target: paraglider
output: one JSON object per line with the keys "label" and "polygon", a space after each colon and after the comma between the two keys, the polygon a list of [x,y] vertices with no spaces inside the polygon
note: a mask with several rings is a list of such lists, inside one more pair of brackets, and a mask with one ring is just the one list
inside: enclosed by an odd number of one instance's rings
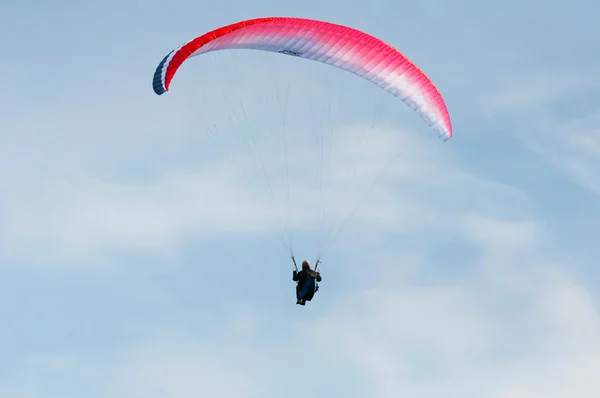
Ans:
{"label": "paraglider", "polygon": [[[167,92],[180,66],[190,58],[216,51],[241,49],[267,51],[323,63],[350,72],[367,80],[398,98],[414,110],[444,142],[452,137],[452,127],[448,110],[440,93],[429,78],[415,65],[395,48],[375,37],[353,28],[317,20],[291,17],[267,17],[242,21],[218,28],[195,38],[179,46],[167,54],[156,67],[152,83],[154,92],[159,96]],[[322,278],[316,270],[325,249],[318,253],[315,270],[311,270],[309,261],[304,261],[302,270],[298,271],[294,260],[294,269],[293,280],[299,283],[296,288],[297,304],[303,305],[312,299]],[[284,231],[287,248],[294,259],[293,250]]]}
{"label": "paraglider", "polygon": [[319,289],[317,282],[321,282],[322,278],[319,272],[310,268],[310,263],[307,259],[302,262],[302,270],[298,271],[294,258],[291,259],[294,261],[293,281],[297,282],[296,289],[296,296],[297,300],[296,304],[305,305],[306,301],[311,301],[315,294]]}

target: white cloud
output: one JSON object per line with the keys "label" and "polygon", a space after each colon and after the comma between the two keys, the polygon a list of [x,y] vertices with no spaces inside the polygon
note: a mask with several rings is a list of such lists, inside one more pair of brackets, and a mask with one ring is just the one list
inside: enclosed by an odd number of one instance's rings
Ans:
{"label": "white cloud", "polygon": [[541,156],[544,161],[560,170],[567,176],[577,183],[596,194],[600,194],[600,181],[594,171],[600,166],[600,118],[600,112],[593,101],[593,95],[600,87],[600,79],[597,78],[597,65],[575,68],[534,70],[512,78],[513,82],[497,89],[483,96],[479,106],[490,117],[494,117],[498,123],[515,127],[514,133],[529,148]]}
{"label": "white cloud", "polygon": [[[281,169],[283,162],[275,156],[284,154],[276,148],[276,139],[268,139],[254,151],[233,149],[235,163],[220,158],[212,167],[195,167],[196,171],[166,171],[144,183],[135,184],[96,179],[80,169],[81,176],[65,175],[58,177],[52,171],[21,182],[5,176],[5,182],[9,186],[0,202],[0,212],[4,220],[0,230],[5,250],[17,256],[24,254],[34,246],[43,260],[49,252],[60,255],[87,254],[91,251],[119,249],[169,250],[190,237],[272,233],[268,228],[268,220],[253,194],[257,194],[270,211],[286,212],[285,203],[289,203],[295,229],[313,228],[318,224],[325,188],[328,193],[326,227],[332,216],[341,222],[354,208],[396,150],[401,155],[378,185],[408,183],[417,186],[423,184],[439,184],[448,172],[441,149],[412,133],[350,125],[338,130],[331,154],[330,169],[321,167],[319,146],[293,128],[287,133],[297,137],[294,145],[288,145],[289,178]],[[421,224],[426,216],[412,197],[394,194],[395,186],[379,192],[379,204],[369,197],[357,218],[369,221],[413,225],[418,217]],[[262,180],[265,172],[270,176],[270,186],[266,186]],[[276,208],[271,206],[270,189],[275,194]],[[261,157],[265,171],[253,157],[254,153]],[[231,137],[224,135],[217,142],[228,143]],[[255,132],[254,137],[257,141],[266,138]],[[246,185],[243,177],[250,177],[250,188]],[[365,132],[364,141],[356,140]],[[277,220],[283,216],[272,213]],[[324,186],[319,186],[322,174]]]}
{"label": "white cloud", "polygon": [[[223,398],[301,396],[309,391],[316,396],[338,395],[380,398],[403,396],[435,397],[444,396],[479,397],[483,395],[497,398],[520,397],[596,397],[600,391],[595,369],[600,365],[600,348],[596,337],[600,331],[600,316],[594,297],[563,270],[563,264],[546,260],[539,256],[519,267],[509,267],[503,270],[521,283],[509,287],[496,279],[497,274],[486,268],[448,284],[417,284],[412,278],[397,281],[394,287],[342,293],[304,308],[294,307],[289,317],[266,310],[259,311],[246,303],[233,307],[223,322],[213,323],[212,327],[177,331],[177,325],[149,330],[141,341],[124,349],[116,345],[99,356],[79,355],[76,362],[70,357],[29,359],[20,371],[39,377],[43,374],[66,383],[29,385],[29,397],[76,396],[86,390],[90,396],[127,397],[182,397],[203,395]],[[504,256],[488,255],[486,261],[496,262],[494,269],[502,269]],[[298,382],[307,372],[315,384],[299,388]],[[18,384],[29,379],[15,376],[13,391],[20,391]],[[86,383],[68,383],[75,376]],[[524,256],[505,248],[518,259]]]}
{"label": "white cloud", "polygon": [[466,214],[464,222],[466,236],[472,241],[487,248],[494,248],[500,250],[507,248],[514,250],[517,248],[530,248],[535,246],[539,240],[539,227],[535,221],[529,220],[512,221],[506,220],[496,220],[477,214]]}
{"label": "white cloud", "polygon": [[564,122],[556,121],[554,117],[547,115],[542,115],[540,124],[523,132],[523,137],[527,145],[542,156],[545,161],[560,170],[577,183],[596,194],[600,194],[600,178],[596,171],[600,166],[600,110],[596,109],[585,116]]}
{"label": "white cloud", "polygon": [[215,236],[237,234],[260,233],[266,226],[259,207],[247,195],[216,170],[187,175],[168,175],[153,184],[125,185],[90,180],[82,181],[49,181],[40,186],[36,196],[21,196],[17,191],[3,201],[2,243],[6,251],[27,257],[27,251],[33,247],[52,253],[69,255],[100,250],[143,248],[153,250],[168,250],[176,243],[190,236],[199,235]]}
{"label": "white cloud", "polygon": [[[246,356],[249,352],[240,347],[237,353],[219,344],[223,341],[207,340],[203,341],[183,335],[157,336],[123,355],[112,373],[116,379],[112,379],[107,391],[110,397],[183,397],[208,396],[217,398],[246,397],[261,397],[261,385],[251,377],[246,368],[251,361]],[[258,354],[255,361],[262,362]]]}
{"label": "white cloud", "polygon": [[[84,390],[111,397],[179,397],[203,395],[226,398],[243,396],[256,397],[304,396],[308,390],[315,396],[339,395],[380,398],[404,396],[436,397],[445,396],[506,398],[516,396],[559,398],[568,390],[580,397],[595,397],[600,391],[593,369],[599,366],[600,351],[594,337],[600,332],[600,319],[594,298],[565,272],[558,256],[549,262],[542,224],[526,216],[527,198],[515,189],[481,180],[452,166],[452,152],[418,147],[425,142],[408,135],[399,137],[413,150],[400,161],[371,202],[385,208],[402,208],[401,203],[412,203],[414,208],[387,213],[392,221],[379,217],[366,206],[359,223],[374,231],[373,221],[384,227],[402,228],[413,234],[420,220],[426,227],[451,234],[457,241],[474,244],[476,256],[463,265],[472,271],[442,283],[424,282],[420,278],[438,268],[425,261],[431,245],[413,246],[408,253],[399,253],[396,247],[385,249],[377,237],[370,242],[377,254],[368,265],[369,288],[352,291],[333,291],[288,317],[269,311],[258,311],[249,303],[234,305],[224,320],[204,329],[188,330],[173,323],[170,328],[179,332],[162,333],[149,329],[142,343],[123,349],[115,346],[100,359],[84,354],[74,361],[29,360],[23,369],[45,369],[59,379],[69,379],[74,373],[87,382]],[[233,205],[224,200],[232,195],[217,196],[217,192],[230,192],[231,185],[217,186],[211,174],[173,177],[145,189],[109,185],[95,190],[110,207],[95,205],[97,195],[70,193],[71,209],[122,209],[123,216],[106,226],[134,219],[141,203],[149,203],[150,213],[165,212],[176,226],[160,220],[126,232],[112,232],[93,225],[90,241],[105,233],[102,239],[108,245],[116,235],[130,244],[158,243],[170,236],[200,227],[199,219],[215,225],[227,218],[227,210],[219,215],[197,212],[193,221],[182,216],[197,208],[191,199],[212,183],[211,197],[224,207],[238,205],[240,192],[233,193]],[[318,381],[306,390],[294,389],[297,373],[308,368]],[[364,278],[365,267],[358,255],[356,261],[343,266],[355,278]],[[423,194],[423,181],[429,190],[447,199],[441,203]],[[352,247],[350,238],[343,248],[351,254],[364,251],[364,245]],[[31,396],[48,396],[48,387],[28,390]],[[407,188],[400,195],[389,185],[393,181]],[[85,225],[86,218],[75,212],[76,226]],[[53,391],[64,397],[66,389],[54,384]],[[258,221],[249,218],[249,234]],[[69,388],[76,397],[80,385]],[[302,343],[309,342],[310,349],[304,351]],[[229,234],[227,223],[222,231]],[[18,384],[11,391],[21,391]],[[202,317],[192,311],[189,316]]]}
{"label": "white cloud", "polygon": [[585,289],[554,266],[564,267],[538,257],[533,261],[526,261],[518,267],[510,266],[503,271],[520,283],[509,286],[496,279],[498,270],[505,266],[506,256],[518,261],[526,259],[507,248],[508,256],[500,255],[488,256],[486,260],[494,262],[494,267],[487,267],[453,285],[418,286],[409,281],[399,281],[393,291],[377,291],[358,293],[347,305],[334,304],[340,309],[316,325],[314,335],[327,331],[319,336],[323,344],[335,344],[340,359],[352,361],[358,374],[370,380],[371,397],[417,396],[426,397],[448,396],[478,397],[482,395],[501,398],[516,397],[594,397],[600,393],[600,385],[594,371],[600,363],[600,347],[595,336],[600,330],[600,315],[593,299]]}
{"label": "white cloud", "polygon": [[509,82],[502,78],[497,90],[484,96],[478,105],[489,114],[515,114],[526,117],[532,112],[536,112],[556,102],[564,101],[568,98],[579,96],[584,91],[600,88],[600,81],[597,77],[596,68],[591,66],[586,68],[557,70],[541,69],[536,69],[524,72],[520,75],[509,75]]}
{"label": "white cloud", "polygon": [[[390,230],[402,233],[431,230],[450,231],[468,221],[473,229],[477,220],[462,213],[486,212],[499,218],[518,207],[522,213],[530,206],[525,196],[516,189],[488,181],[458,169],[453,163],[454,154],[451,148],[430,137],[383,127],[376,129],[352,125],[339,128],[333,147],[330,169],[324,180],[325,186],[319,186],[320,173],[325,172],[308,138],[300,142],[288,156],[290,174],[287,178],[279,168],[282,162],[273,156],[262,156],[277,206],[271,206],[270,190],[262,183],[263,172],[251,155],[252,151],[234,152],[237,164],[222,158],[212,166],[192,171],[163,173],[146,183],[130,184],[99,180],[88,177],[38,180],[33,178],[26,187],[19,185],[0,202],[0,211],[5,221],[0,228],[5,251],[17,258],[34,258],[37,263],[72,263],[80,256],[98,255],[92,262],[104,264],[101,254],[116,250],[147,250],[168,253],[190,238],[228,236],[278,235],[270,229],[268,213],[285,224],[286,202],[290,205],[292,229],[319,232],[319,224],[325,227],[325,244],[334,235],[357,205],[361,204],[347,229],[364,228],[363,232],[346,235],[350,246],[356,236],[364,240]],[[396,152],[398,156],[362,203],[363,196]],[[269,154],[274,145],[272,140],[258,147],[257,154]],[[320,218],[325,188],[327,192],[326,212],[322,225]],[[288,199],[285,185],[279,177],[285,177],[290,190]],[[367,128],[365,142],[356,140]],[[250,179],[250,186],[246,185],[240,170]],[[252,194],[257,194],[266,208],[262,207]],[[335,241],[339,248],[346,246],[343,242]],[[335,229],[328,231],[334,220]]]}
{"label": "white cloud", "polygon": [[252,358],[245,355],[256,355],[256,362],[263,361],[257,353],[242,347],[237,353],[233,350],[227,351],[222,340],[201,340],[184,333],[154,331],[136,344],[125,349],[106,351],[98,355],[90,356],[79,353],[66,356],[42,354],[30,355],[25,362],[14,364],[17,370],[9,383],[4,384],[5,391],[12,392],[5,397],[75,397],[83,395],[94,397],[178,397],[208,396],[218,398],[227,398],[243,396],[261,398],[262,386],[248,374],[247,367]]}

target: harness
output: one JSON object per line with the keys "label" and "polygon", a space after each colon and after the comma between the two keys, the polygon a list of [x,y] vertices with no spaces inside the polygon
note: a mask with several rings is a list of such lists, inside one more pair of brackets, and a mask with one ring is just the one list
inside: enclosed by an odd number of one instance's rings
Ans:
{"label": "harness", "polygon": [[[301,297],[305,297],[308,292],[308,288],[311,284],[307,281],[304,285],[302,289],[299,293],[300,298]],[[316,293],[319,289],[319,286],[316,280],[316,276],[315,278],[311,278],[314,282],[314,292],[312,293]],[[291,257],[294,267],[294,271],[298,272],[298,269],[297,264],[294,256],[292,253]],[[315,266],[314,272],[316,272],[318,266],[321,261],[317,259]]]}

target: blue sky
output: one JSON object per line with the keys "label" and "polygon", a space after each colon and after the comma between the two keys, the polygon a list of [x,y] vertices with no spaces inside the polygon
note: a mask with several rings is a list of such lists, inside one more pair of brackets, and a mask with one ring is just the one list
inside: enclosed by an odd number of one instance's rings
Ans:
{"label": "blue sky", "polygon": [[[516,1],[489,3],[477,1],[367,2],[307,1],[288,4],[272,1],[166,2],[148,1],[65,2],[20,1],[0,6],[3,87],[0,91],[0,271],[0,396],[9,398],[126,397],[328,397],[598,397],[600,359],[597,260],[600,182],[600,31],[596,2]],[[156,63],[172,48],[213,28],[240,20],[269,15],[301,16],[346,24],[369,32],[400,49],[430,76],[445,97],[452,119],[455,136],[444,144],[406,105],[359,78],[328,67],[277,55],[238,52],[198,58],[181,68],[168,93],[158,98],[150,88]],[[356,200],[395,151],[400,155],[323,258],[323,282],[315,300],[304,308],[296,307],[289,258],[252,193],[268,198],[247,151],[232,147],[254,188],[248,190],[219,144],[237,145],[240,130],[262,137],[284,121],[289,138],[290,182],[295,254],[314,260],[320,206],[318,136],[332,130],[335,138],[329,180],[329,216],[347,215],[353,204],[339,195],[354,159],[361,168],[348,198]],[[357,138],[365,130],[368,146],[357,159]],[[273,155],[264,159],[271,172],[281,165]],[[275,95],[289,93],[287,113]],[[219,128],[218,144],[206,135]],[[257,154],[276,153],[263,144]],[[247,109],[249,121],[240,115],[240,103]]]}

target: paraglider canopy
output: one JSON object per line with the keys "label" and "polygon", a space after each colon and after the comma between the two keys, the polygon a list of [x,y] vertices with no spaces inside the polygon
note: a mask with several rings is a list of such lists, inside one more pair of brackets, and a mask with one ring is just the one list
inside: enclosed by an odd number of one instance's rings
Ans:
{"label": "paraglider canopy", "polygon": [[156,69],[153,80],[153,89],[156,94],[161,95],[167,91],[178,68],[189,58],[214,51],[229,49],[251,49],[274,52],[325,63],[353,73],[373,83],[399,98],[416,111],[427,124],[445,141],[452,136],[452,128],[448,111],[441,95],[429,78],[416,66],[396,49],[381,40],[366,33],[352,28],[327,22],[308,19],[288,17],[269,17],[242,21],[213,30],[190,41],[175,49],[165,56]]}

